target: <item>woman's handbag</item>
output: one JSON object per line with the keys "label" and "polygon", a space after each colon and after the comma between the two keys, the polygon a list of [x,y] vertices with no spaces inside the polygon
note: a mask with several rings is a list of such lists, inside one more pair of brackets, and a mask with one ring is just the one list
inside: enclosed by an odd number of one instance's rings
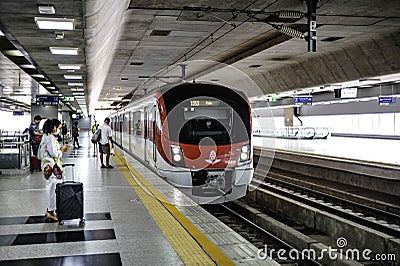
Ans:
{"label": "woman's handbag", "polygon": [[63,173],[60,167],[56,164],[53,167],[53,173],[57,179],[62,179],[63,177],[62,173]]}

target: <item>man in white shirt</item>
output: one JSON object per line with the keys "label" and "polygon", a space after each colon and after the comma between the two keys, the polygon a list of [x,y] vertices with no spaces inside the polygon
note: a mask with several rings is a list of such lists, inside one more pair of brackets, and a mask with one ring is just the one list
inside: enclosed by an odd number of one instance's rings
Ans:
{"label": "man in white shirt", "polygon": [[[112,130],[110,126],[109,127],[110,119],[106,118],[103,125],[99,127],[101,130],[101,138],[99,142],[99,148],[101,164],[101,168],[115,168],[109,164],[110,154],[112,147],[113,149]],[[103,164],[103,154],[106,154],[106,165]]]}

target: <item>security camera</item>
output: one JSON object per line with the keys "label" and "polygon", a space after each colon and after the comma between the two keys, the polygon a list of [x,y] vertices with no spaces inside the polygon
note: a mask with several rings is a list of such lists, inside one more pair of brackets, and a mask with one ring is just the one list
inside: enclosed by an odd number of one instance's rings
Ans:
{"label": "security camera", "polygon": [[55,36],[57,40],[65,38],[64,37],[64,32],[55,32]]}

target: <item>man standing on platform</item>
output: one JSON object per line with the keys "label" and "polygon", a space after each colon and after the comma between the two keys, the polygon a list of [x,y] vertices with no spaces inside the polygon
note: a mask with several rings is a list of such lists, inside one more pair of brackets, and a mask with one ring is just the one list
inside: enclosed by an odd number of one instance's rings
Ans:
{"label": "man standing on platform", "polygon": [[[99,143],[99,148],[101,164],[101,168],[115,168],[109,164],[111,149],[113,149],[112,130],[110,126],[109,127],[110,120],[109,118],[105,118],[104,123],[100,128],[101,132],[101,137]],[[106,154],[106,165],[103,164],[103,154]]]}
{"label": "man standing on platform", "polygon": [[32,149],[33,155],[36,156],[37,156],[38,149],[43,135],[44,134],[40,133],[39,126],[40,122],[42,119],[43,118],[39,115],[35,115],[33,122],[30,125],[29,129],[30,141]]}

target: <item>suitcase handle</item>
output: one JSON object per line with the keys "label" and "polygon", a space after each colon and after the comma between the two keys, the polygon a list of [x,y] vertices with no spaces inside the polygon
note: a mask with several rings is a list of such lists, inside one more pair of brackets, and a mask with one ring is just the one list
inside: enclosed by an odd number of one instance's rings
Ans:
{"label": "suitcase handle", "polygon": [[74,170],[75,164],[73,163],[67,163],[63,164],[63,167],[67,167],[71,166],[72,170],[71,168],[72,176],[72,181],[65,181],[65,177],[63,174],[63,179],[62,177],[63,182],[75,182],[74,179]]}

